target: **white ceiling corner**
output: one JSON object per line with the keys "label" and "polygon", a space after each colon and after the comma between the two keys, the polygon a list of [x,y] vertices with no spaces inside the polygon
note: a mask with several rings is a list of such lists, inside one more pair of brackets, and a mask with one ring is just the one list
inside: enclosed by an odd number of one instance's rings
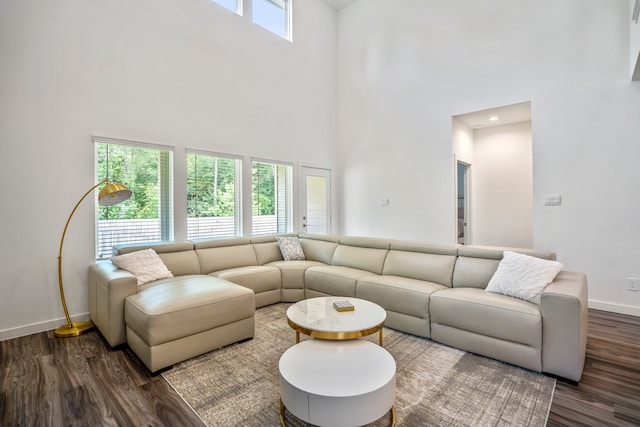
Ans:
{"label": "white ceiling corner", "polygon": [[356,2],[358,0],[323,0],[325,3],[333,7],[334,9],[339,10]]}

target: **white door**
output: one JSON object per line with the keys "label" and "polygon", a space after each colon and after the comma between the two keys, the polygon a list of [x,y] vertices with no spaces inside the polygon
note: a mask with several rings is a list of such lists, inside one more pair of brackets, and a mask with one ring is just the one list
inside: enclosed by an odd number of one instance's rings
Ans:
{"label": "white door", "polygon": [[331,231],[331,214],[330,203],[331,197],[330,193],[331,185],[330,181],[331,171],[328,169],[302,166],[300,170],[300,196],[299,201],[300,231],[315,234],[329,234]]}

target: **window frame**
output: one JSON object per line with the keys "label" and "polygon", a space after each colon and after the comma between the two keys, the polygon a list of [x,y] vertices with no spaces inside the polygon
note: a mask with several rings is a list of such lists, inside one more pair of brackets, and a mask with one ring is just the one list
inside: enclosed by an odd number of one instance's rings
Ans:
{"label": "window frame", "polygon": [[[99,176],[100,172],[99,145],[102,144],[122,146],[132,148],[155,150],[166,155],[166,159],[159,159],[157,182],[159,194],[158,216],[159,224],[160,241],[171,241],[174,237],[174,223],[175,219],[174,206],[174,155],[175,147],[165,145],[105,137],[93,136],[92,140],[94,144],[95,179],[97,183],[105,178],[124,185],[131,189],[131,185],[126,182],[118,182],[118,179],[113,179],[107,166],[106,176]],[[106,209],[98,204],[97,192],[95,192],[95,243],[94,247],[96,260],[105,259],[111,256],[111,249],[103,250],[101,243],[100,221],[105,221],[100,219],[100,209]],[[156,238],[147,240],[136,238],[132,239],[116,240],[107,247],[111,248],[115,245],[131,243],[146,243],[159,241]]]}
{"label": "window frame", "polygon": [[[288,233],[293,232],[294,228],[295,203],[294,194],[294,181],[295,167],[294,163],[283,161],[279,161],[261,158],[250,158],[250,165],[249,174],[250,179],[249,183],[250,193],[250,208],[249,213],[251,220],[251,224],[249,234],[253,236]],[[280,189],[274,188],[275,194],[282,194],[284,197],[284,206],[276,199],[274,208],[275,212],[276,230],[259,233],[256,232],[256,223],[255,218],[263,215],[254,215],[254,193],[253,182],[254,180],[253,167],[255,163],[265,164],[284,167],[287,173],[284,177],[280,178],[285,183],[285,189]],[[277,176],[275,185],[278,185]],[[280,217],[281,212],[284,216]]]}
{"label": "window frame", "polygon": [[[259,26],[283,39],[291,42],[293,41],[292,30],[292,17],[293,13],[292,11],[292,7],[293,0],[251,0],[251,20],[254,24]],[[284,26],[283,30],[284,34],[281,34],[266,26],[262,23],[256,21],[255,6],[258,1],[262,1],[271,3],[277,8],[276,2],[281,2],[285,5],[283,10],[285,15],[284,20]]]}
{"label": "window frame", "polygon": [[243,235],[243,161],[243,157],[237,155],[187,148],[185,160],[185,185],[187,200],[189,196],[188,182],[189,180],[189,155],[205,156],[215,158],[233,160],[235,164],[234,179],[234,231],[233,235],[219,235],[201,236],[203,235],[193,236],[189,235],[189,218],[188,206],[185,206],[186,210],[186,233],[187,239],[206,238],[215,238],[238,237]]}
{"label": "window frame", "polygon": [[221,7],[234,13],[242,16],[243,0],[234,0],[235,2],[235,9],[231,9],[225,4],[221,3],[217,0],[210,0],[212,3],[216,4]]}

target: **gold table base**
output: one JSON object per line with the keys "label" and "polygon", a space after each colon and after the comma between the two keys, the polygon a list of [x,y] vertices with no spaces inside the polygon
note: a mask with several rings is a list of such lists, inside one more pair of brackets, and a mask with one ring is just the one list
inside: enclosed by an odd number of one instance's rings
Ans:
{"label": "gold table base", "polygon": [[302,327],[289,319],[288,320],[289,326],[296,331],[296,343],[300,343],[300,333],[304,334],[314,338],[330,340],[345,340],[356,339],[373,334],[377,332],[379,333],[379,345],[383,347],[383,330],[384,322],[371,328],[359,331],[342,332],[320,331]]}

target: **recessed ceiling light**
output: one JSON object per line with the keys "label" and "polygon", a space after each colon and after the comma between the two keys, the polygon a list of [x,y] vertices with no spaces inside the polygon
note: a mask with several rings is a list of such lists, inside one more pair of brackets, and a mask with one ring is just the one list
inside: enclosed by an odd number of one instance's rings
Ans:
{"label": "recessed ceiling light", "polygon": [[499,120],[499,117],[495,116],[493,116],[488,119],[491,121],[495,121]]}

